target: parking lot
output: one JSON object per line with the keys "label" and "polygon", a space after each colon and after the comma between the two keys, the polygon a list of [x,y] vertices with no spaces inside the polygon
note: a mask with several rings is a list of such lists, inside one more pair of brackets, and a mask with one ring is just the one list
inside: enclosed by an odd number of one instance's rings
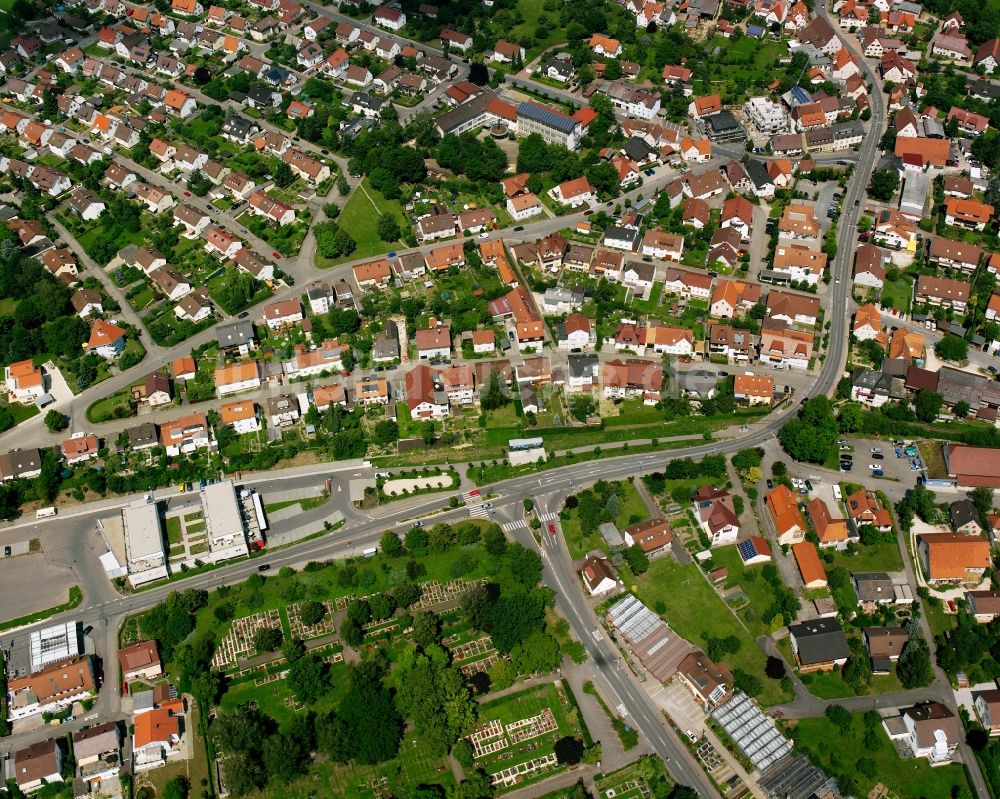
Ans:
{"label": "parking lot", "polygon": [[678,677],[674,682],[660,686],[649,685],[650,695],[657,703],[673,720],[676,725],[682,730],[689,730],[699,737],[701,736],[705,725],[705,714],[694,699],[691,693]]}
{"label": "parking lot", "polygon": [[[847,446],[854,448],[846,450],[841,444],[841,455],[850,455],[853,459],[853,467],[850,471],[842,472],[844,481],[861,482],[872,479],[898,482],[908,486],[916,483],[916,478],[923,473],[923,464],[915,446],[910,442],[909,446],[895,447],[891,441],[865,440],[847,441]],[[873,448],[879,452],[872,452]],[[872,470],[872,466],[879,467]]]}

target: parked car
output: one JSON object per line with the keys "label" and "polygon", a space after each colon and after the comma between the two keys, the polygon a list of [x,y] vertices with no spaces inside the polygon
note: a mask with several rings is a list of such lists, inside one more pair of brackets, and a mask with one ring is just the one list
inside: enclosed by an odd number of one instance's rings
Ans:
{"label": "parked car", "polygon": [[773,480],[769,478],[768,478],[766,482],[768,490],[773,489],[774,485],[773,484]]}

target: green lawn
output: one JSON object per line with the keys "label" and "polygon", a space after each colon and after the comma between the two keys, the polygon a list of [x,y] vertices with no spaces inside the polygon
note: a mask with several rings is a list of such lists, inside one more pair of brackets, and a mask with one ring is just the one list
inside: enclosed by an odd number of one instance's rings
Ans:
{"label": "green lawn", "polygon": [[[796,747],[807,753],[825,772],[841,781],[841,790],[847,795],[845,780],[858,786],[849,792],[856,796],[866,796],[878,781],[884,784],[898,797],[950,797],[954,786],[959,786],[962,796],[968,796],[968,786],[963,767],[959,764],[933,768],[924,760],[900,759],[879,723],[874,730],[875,747],[867,748],[864,744],[864,727],[863,714],[857,713],[852,716],[852,726],[845,735],[825,717],[803,719],[789,724],[789,731],[796,743]],[[862,757],[875,761],[875,776],[870,778],[855,766]]]}
{"label": "green lawn", "polygon": [[86,412],[88,420],[95,424],[117,418],[121,418],[133,415],[129,401],[130,392],[126,390],[100,399],[89,406]]}
{"label": "green lawn", "polygon": [[347,260],[377,256],[405,245],[401,242],[383,242],[378,235],[377,228],[379,216],[386,213],[392,214],[400,225],[406,224],[407,216],[399,202],[387,199],[379,192],[371,187],[366,178],[351,195],[336,222],[351,235],[357,245],[355,250],[349,257],[338,259],[327,259],[317,253],[317,265],[322,269]]}
{"label": "green lawn", "polygon": [[738,586],[749,602],[737,610],[739,616],[755,636],[768,635],[782,625],[783,619],[779,614],[769,625],[764,623],[761,617],[771,606],[776,598],[773,588],[760,574],[764,564],[748,567],[744,566],[736,546],[726,546],[712,549],[712,562],[715,567],[724,566],[728,569],[728,576],[724,584],[726,590]]}
{"label": "green lawn", "polygon": [[846,551],[835,551],[832,567],[844,567],[851,572],[884,571],[901,571],[903,567],[902,560],[897,543],[894,541],[860,546],[853,556]]}
{"label": "green lawn", "polygon": [[901,273],[896,280],[891,281],[887,279],[883,282],[883,286],[881,294],[881,303],[883,307],[889,307],[901,311],[909,311],[912,294],[912,280],[906,275]]}
{"label": "green lawn", "polygon": [[[509,745],[477,759],[476,765],[489,773],[495,773],[503,769],[551,754],[556,740],[565,736],[573,736],[588,741],[588,734],[574,702],[568,699],[568,686],[560,680],[513,694],[479,707],[479,725],[496,719],[506,726],[512,723],[537,716],[548,709],[557,725],[556,729],[517,743],[505,737]],[[533,777],[526,777],[523,783],[537,782],[549,777],[556,771],[563,770],[559,765],[542,771]]]}
{"label": "green lawn", "polygon": [[781,703],[789,698],[780,687],[780,683],[767,677],[764,671],[766,657],[744,625],[731,613],[694,564],[682,566],[668,556],[653,561],[645,574],[626,581],[626,585],[634,585],[637,596],[649,607],[658,612],[678,634],[694,645],[704,647],[706,638],[723,638],[733,635],[740,641],[740,650],[726,661],[732,669],[739,669],[758,678],[764,688],[758,699],[764,706]]}
{"label": "green lawn", "polygon": [[179,517],[171,517],[166,519],[165,525],[166,529],[168,544],[173,545],[180,544],[182,540],[181,525],[181,521]]}
{"label": "green lawn", "polygon": [[[598,531],[584,534],[576,508],[565,512],[561,525],[565,540],[573,558],[583,558],[588,551],[596,549],[607,551],[607,545]],[[614,521],[619,530],[635,522],[648,519],[650,514],[637,490],[630,481],[620,481],[624,486],[624,496],[620,504],[618,513]]]}
{"label": "green lawn", "polygon": [[[842,679],[839,672],[820,672],[801,676],[809,692],[822,699],[834,699],[855,696],[856,692]],[[874,695],[901,691],[903,688],[894,671],[887,675],[873,675],[866,695]]]}

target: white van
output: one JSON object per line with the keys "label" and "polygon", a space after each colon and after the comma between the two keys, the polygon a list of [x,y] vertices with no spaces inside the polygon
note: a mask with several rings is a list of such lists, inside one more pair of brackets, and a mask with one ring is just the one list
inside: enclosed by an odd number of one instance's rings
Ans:
{"label": "white van", "polygon": [[369,558],[374,557],[377,553],[377,547],[366,548],[362,553],[364,557]]}
{"label": "white van", "polygon": [[839,485],[833,484],[833,494],[836,500],[838,501],[842,500],[842,492]]}
{"label": "white van", "polygon": [[57,509],[54,507],[47,507],[43,508],[39,508],[36,512],[36,518],[40,519],[45,518],[53,517],[57,515]]}

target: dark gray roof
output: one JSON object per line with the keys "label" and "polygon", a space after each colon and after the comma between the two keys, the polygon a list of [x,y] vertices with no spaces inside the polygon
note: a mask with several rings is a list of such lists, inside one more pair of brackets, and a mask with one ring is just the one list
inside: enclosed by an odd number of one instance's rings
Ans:
{"label": "dark gray roof", "polygon": [[1000,383],[981,375],[949,367],[942,367],[938,373],[938,383],[937,392],[942,395],[946,404],[951,406],[964,400],[972,409],[977,409],[983,405],[1000,407]]}
{"label": "dark gray roof", "polygon": [[859,602],[880,602],[891,601],[895,595],[892,580],[888,574],[883,572],[866,572],[862,573],[854,573],[852,577]]}
{"label": "dark gray roof", "polygon": [[996,100],[1000,99],[1000,83],[996,83],[986,80],[981,79],[975,81],[970,88],[970,94],[981,99],[988,100]]}
{"label": "dark gray roof", "polygon": [[377,112],[380,112],[384,104],[384,100],[368,93],[355,93],[351,99],[352,106],[354,105]]}
{"label": "dark gray roof", "polygon": [[572,133],[578,123],[568,116],[529,102],[522,102],[517,109],[518,116],[533,120],[548,127],[566,134]]}
{"label": "dark gray roof", "polygon": [[570,377],[579,378],[590,376],[596,378],[599,363],[599,359],[596,354],[588,353],[571,353],[568,357],[568,365]]}
{"label": "dark gray roof", "polygon": [[158,435],[156,425],[151,422],[143,423],[131,428],[126,431],[129,443],[132,448],[136,448],[158,443]]}
{"label": "dark gray roof", "polygon": [[804,665],[824,663],[849,657],[850,653],[843,630],[839,622],[829,617],[805,622],[789,626],[789,633],[795,637],[800,662]]}
{"label": "dark gray roof", "polygon": [[238,320],[229,324],[221,325],[216,328],[216,336],[218,345],[222,348],[226,348],[238,346],[256,340],[253,324],[248,320]]}
{"label": "dark gray roof", "polygon": [[963,526],[972,522],[980,526],[979,517],[975,507],[969,499],[963,499],[951,503],[949,510],[949,515],[953,529],[957,530]]}
{"label": "dark gray roof", "polygon": [[634,160],[641,163],[647,159],[651,153],[656,151],[648,145],[645,140],[637,136],[633,136],[626,141],[622,149],[625,155]]}
{"label": "dark gray roof", "polygon": [[858,120],[850,120],[843,122],[834,124],[832,128],[834,140],[838,140],[850,138],[857,136],[863,136],[864,131],[862,123]]}
{"label": "dark gray roof", "polygon": [[743,166],[748,176],[758,188],[771,184],[772,182],[766,168],[762,162],[750,158]]}

